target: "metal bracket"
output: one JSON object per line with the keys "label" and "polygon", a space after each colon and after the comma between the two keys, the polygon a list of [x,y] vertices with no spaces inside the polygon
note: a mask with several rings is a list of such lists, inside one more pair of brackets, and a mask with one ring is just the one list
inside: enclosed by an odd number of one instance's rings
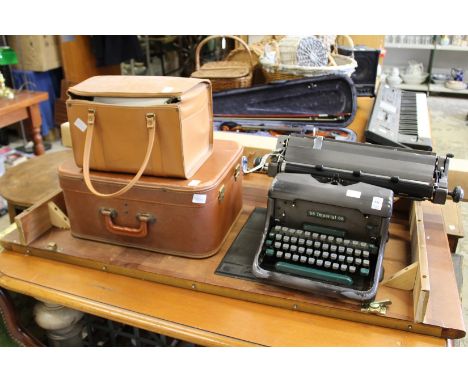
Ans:
{"label": "metal bracket", "polygon": [[222,185],[218,192],[218,200],[221,202],[224,198],[225,191],[225,187],[226,186]]}
{"label": "metal bracket", "polygon": [[238,177],[240,174],[240,164],[237,164],[237,165],[234,170],[234,178],[236,182]]}
{"label": "metal bracket", "polygon": [[386,315],[388,306],[392,304],[391,300],[387,299],[384,300],[371,302],[363,304],[361,308],[361,312],[377,314],[382,315]]}
{"label": "metal bracket", "polygon": [[93,125],[95,121],[95,115],[96,111],[93,109],[88,109],[88,125]]}
{"label": "metal bracket", "polygon": [[155,113],[147,113],[146,116],[146,120],[147,128],[150,129],[154,129],[155,127]]}

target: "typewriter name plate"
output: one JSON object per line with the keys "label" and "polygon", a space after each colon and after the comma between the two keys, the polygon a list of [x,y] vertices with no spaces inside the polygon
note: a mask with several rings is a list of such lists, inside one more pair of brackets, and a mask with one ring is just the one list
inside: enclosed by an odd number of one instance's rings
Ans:
{"label": "typewriter name plate", "polygon": [[312,210],[308,210],[307,213],[308,216],[320,219],[327,220],[342,222],[345,222],[345,217],[341,215],[334,214],[321,212],[321,211]]}

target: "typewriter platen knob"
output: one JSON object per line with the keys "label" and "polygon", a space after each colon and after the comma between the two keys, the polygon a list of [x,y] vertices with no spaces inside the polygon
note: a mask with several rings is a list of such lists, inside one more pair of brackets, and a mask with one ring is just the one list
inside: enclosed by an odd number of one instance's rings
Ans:
{"label": "typewriter platen knob", "polygon": [[449,194],[452,198],[453,202],[457,203],[464,198],[464,191],[460,186],[456,186],[451,193],[450,191]]}

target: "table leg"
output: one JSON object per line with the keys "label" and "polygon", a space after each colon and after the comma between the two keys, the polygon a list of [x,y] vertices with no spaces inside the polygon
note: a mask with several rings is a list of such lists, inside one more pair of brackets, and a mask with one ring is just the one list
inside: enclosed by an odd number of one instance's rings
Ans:
{"label": "table leg", "polygon": [[42,119],[41,118],[39,104],[35,104],[28,107],[29,121],[29,126],[31,130],[32,134],[32,138],[34,143],[34,151],[36,155],[41,155],[45,153],[45,149],[43,143],[41,132]]}
{"label": "table leg", "polygon": [[16,209],[15,207],[12,203],[8,202],[8,212],[10,220],[10,223],[14,223],[16,214]]}
{"label": "table leg", "polygon": [[55,303],[43,301],[38,301],[34,308],[34,317],[37,324],[46,331],[50,346],[82,346],[82,339],[81,334],[83,326],[83,320],[81,320],[84,315],[84,313]]}

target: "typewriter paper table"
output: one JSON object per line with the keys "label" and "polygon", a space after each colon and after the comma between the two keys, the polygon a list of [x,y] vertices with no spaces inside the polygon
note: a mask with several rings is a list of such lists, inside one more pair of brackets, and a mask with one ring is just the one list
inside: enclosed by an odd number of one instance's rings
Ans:
{"label": "typewriter paper table", "polygon": [[[416,334],[409,326],[405,331],[371,324],[378,316],[369,315],[368,323],[356,322],[241,300],[234,294],[228,297],[192,290],[186,285],[182,288],[89,268],[40,257],[26,255],[8,250],[0,253],[0,287],[58,303],[72,308],[177,338],[203,345],[254,345],[279,346],[446,346],[447,341],[437,327],[432,335]],[[434,238],[429,248],[434,260],[442,270],[452,264],[447,241],[443,231],[443,225],[440,209],[430,207],[424,218],[429,217],[427,233]],[[451,280],[444,288],[437,289],[433,301],[428,304],[429,315],[438,315],[439,306],[436,302],[449,299],[454,305],[451,322],[458,332],[464,330],[455,283]],[[270,178],[260,175],[245,178],[245,206],[248,210],[264,203]],[[222,252],[226,250],[238,232],[233,232]],[[212,258],[221,259],[223,253]]]}

